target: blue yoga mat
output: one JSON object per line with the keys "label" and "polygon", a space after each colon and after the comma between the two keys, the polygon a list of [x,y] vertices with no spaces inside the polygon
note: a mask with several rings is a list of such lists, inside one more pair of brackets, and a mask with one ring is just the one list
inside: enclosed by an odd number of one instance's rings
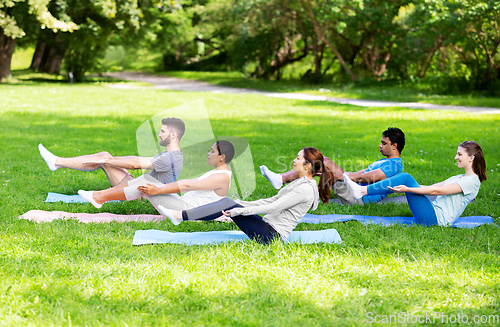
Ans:
{"label": "blue yoga mat", "polygon": [[44,202],[54,202],[75,203],[87,203],[89,202],[80,197],[80,195],[68,195],[56,193],[49,192],[45,201]]}
{"label": "blue yoga mat", "polygon": [[[159,230],[139,230],[135,232],[133,240],[133,245],[138,245],[158,243],[169,243],[189,245],[200,245],[215,244],[232,241],[244,241],[250,239],[241,231],[220,231],[198,232],[177,232],[177,233]],[[292,242],[299,242],[303,244],[322,243],[332,243],[341,244],[342,242],[340,235],[335,229],[327,229],[318,231],[293,231],[287,241],[287,243]]]}
{"label": "blue yoga mat", "polygon": [[[79,196],[81,195],[68,195],[56,193],[49,192],[45,201],[43,201],[47,203],[50,202],[54,202],[73,203],[90,203]],[[120,202],[118,201],[107,201],[110,202]]]}
{"label": "blue yoga mat", "polygon": [[[401,224],[416,225],[414,217],[384,217],[374,216],[352,215],[331,214],[329,215],[318,215],[306,214],[301,221],[301,223],[317,224],[322,223],[345,222],[345,221],[356,220],[364,224],[375,224],[384,226],[388,226],[396,224]],[[467,216],[458,218],[452,226],[458,228],[473,228],[485,224],[495,224],[491,216]]]}
{"label": "blue yoga mat", "polygon": [[[324,223],[343,222],[351,220],[356,220],[364,224],[376,224],[384,226],[389,226],[395,224],[400,224],[417,225],[413,217],[384,217],[374,216],[352,215],[331,214],[329,215],[318,215],[306,214],[301,222],[306,223],[315,224]],[[458,218],[452,226],[458,228],[473,228],[485,224],[495,224],[491,216],[468,216]],[[49,192],[47,198],[44,202],[84,203],[89,203],[83,199],[78,195],[68,195]],[[120,202],[118,201],[109,201],[112,202]]]}

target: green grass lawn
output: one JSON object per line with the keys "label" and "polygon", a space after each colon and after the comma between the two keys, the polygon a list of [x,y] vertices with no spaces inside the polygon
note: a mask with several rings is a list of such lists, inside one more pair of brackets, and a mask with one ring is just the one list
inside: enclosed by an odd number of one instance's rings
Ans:
{"label": "green grass lawn", "polygon": [[[100,189],[108,187],[104,172],[84,172],[60,169],[51,173],[39,155],[37,145],[42,143],[57,155],[73,156],[106,150],[115,155],[136,154],[135,131],[142,122],[159,112],[196,99],[204,99],[215,135],[238,135],[249,140],[256,172],[257,187],[250,199],[268,197],[277,193],[258,171],[259,164],[283,171],[282,162],[290,162],[303,146],[314,146],[344,167],[362,167],[380,158],[378,147],[382,130],[395,125],[406,132],[407,144],[402,154],[406,170],[423,184],[434,183],[461,172],[453,163],[457,145],[464,140],[477,140],[484,149],[488,169],[488,179],[482,186],[476,201],[468,206],[464,215],[489,215],[500,225],[500,163],[499,136],[500,116],[423,110],[365,108],[331,103],[278,99],[251,95],[178,92],[149,89],[112,89],[105,83],[69,84],[21,82],[0,86],[0,109],[3,158],[0,165],[1,186],[0,241],[0,326],[366,326],[377,316],[396,315],[412,326],[411,318],[436,312],[453,317],[467,315],[470,322],[474,315],[500,315],[500,236],[498,226],[483,226],[470,230],[436,227],[382,227],[355,222],[313,225],[298,224],[297,230],[338,229],[344,245],[319,244],[309,245],[275,243],[267,247],[250,242],[205,246],[157,245],[132,246],[134,231],[141,229],[158,229],[172,231],[194,231],[238,229],[234,224],[211,222],[190,222],[175,226],[168,222],[91,224],[63,221],[41,224],[17,219],[20,215],[31,209],[77,212],[108,212],[120,214],[157,213],[147,201],[105,204],[99,211],[89,204],[43,203],[48,191],[75,195],[78,189]],[[317,214],[337,213],[394,216],[411,216],[408,206],[391,204],[348,207],[320,205]],[[429,325],[441,325],[442,320],[436,319]]]}
{"label": "green grass lawn", "polygon": [[475,95],[446,95],[436,94],[431,91],[429,85],[424,83],[412,85],[399,85],[392,83],[375,83],[368,85],[358,85],[348,84],[340,86],[336,84],[329,83],[309,84],[303,81],[297,80],[267,81],[244,77],[243,73],[237,72],[205,72],[183,71],[172,71],[164,74],[170,76],[187,79],[202,80],[216,85],[255,89],[274,92],[297,93],[302,93],[316,95],[321,95],[334,98],[345,98],[390,101],[405,102],[417,102],[444,105],[472,106],[500,108],[500,98],[496,97],[486,97]]}

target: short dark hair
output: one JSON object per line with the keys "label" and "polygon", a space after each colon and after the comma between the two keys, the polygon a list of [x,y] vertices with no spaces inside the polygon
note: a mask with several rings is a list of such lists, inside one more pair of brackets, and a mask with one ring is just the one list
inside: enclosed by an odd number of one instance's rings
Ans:
{"label": "short dark hair", "polygon": [[184,122],[181,119],[177,118],[171,117],[169,118],[163,118],[162,121],[162,125],[166,125],[167,126],[175,131],[177,135],[179,140],[181,139],[185,132],[185,126]]}
{"label": "short dark hair", "polygon": [[232,143],[226,140],[220,140],[216,142],[216,146],[219,153],[219,155],[225,155],[225,157],[224,162],[228,165],[233,158],[235,153],[234,147]]}
{"label": "short dark hair", "polygon": [[400,153],[403,151],[405,144],[405,136],[404,132],[400,129],[395,127],[391,127],[389,128],[383,132],[383,136],[389,138],[390,141],[397,144],[397,148]]}

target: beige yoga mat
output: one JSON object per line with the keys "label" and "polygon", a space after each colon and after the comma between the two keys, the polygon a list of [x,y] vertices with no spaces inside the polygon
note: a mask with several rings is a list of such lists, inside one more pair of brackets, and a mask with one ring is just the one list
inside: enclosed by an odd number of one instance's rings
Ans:
{"label": "beige yoga mat", "polygon": [[142,215],[123,215],[107,213],[98,213],[94,214],[82,213],[71,213],[60,211],[31,210],[18,217],[20,219],[25,219],[41,223],[46,222],[51,222],[58,219],[75,219],[83,223],[108,223],[113,221],[122,222],[140,221],[145,222],[160,221],[166,218],[160,215],[140,214]]}

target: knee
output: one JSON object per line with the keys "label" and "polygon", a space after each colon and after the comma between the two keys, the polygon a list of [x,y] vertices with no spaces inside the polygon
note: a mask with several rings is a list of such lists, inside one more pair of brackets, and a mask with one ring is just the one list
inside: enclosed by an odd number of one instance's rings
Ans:
{"label": "knee", "polygon": [[401,176],[407,180],[414,180],[413,176],[408,173],[404,172],[399,175]]}
{"label": "knee", "polygon": [[220,200],[219,201],[220,205],[227,208],[233,206],[238,204],[230,198],[224,198]]}
{"label": "knee", "polygon": [[403,179],[401,179],[402,183],[408,186],[415,187],[419,184],[418,183],[413,176],[408,173],[404,172],[402,173],[398,175],[396,175]]}
{"label": "knee", "polygon": [[323,161],[323,165],[332,171],[333,171],[339,166],[329,158],[328,157],[324,157]]}
{"label": "knee", "polygon": [[114,157],[108,152],[107,152],[103,151],[105,152],[100,152],[95,155],[100,159],[110,159]]}

